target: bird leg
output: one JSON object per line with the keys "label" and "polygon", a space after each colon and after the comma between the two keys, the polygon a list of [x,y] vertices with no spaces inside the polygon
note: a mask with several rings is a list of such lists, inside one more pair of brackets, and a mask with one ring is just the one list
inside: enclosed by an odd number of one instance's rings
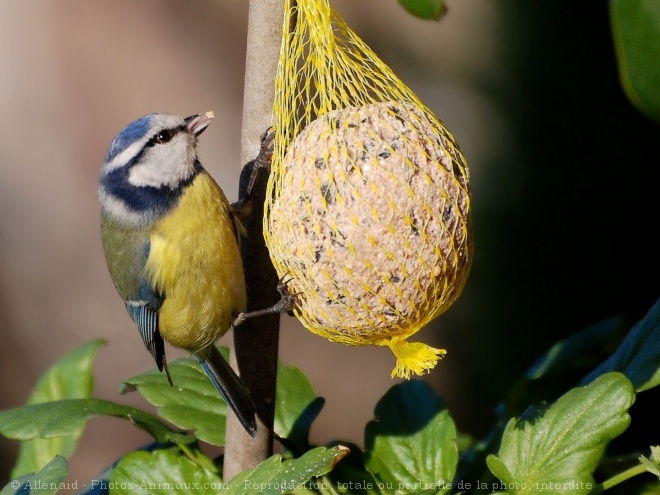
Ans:
{"label": "bird leg", "polygon": [[249,319],[255,318],[271,314],[290,313],[296,305],[299,294],[292,294],[288,289],[288,281],[281,279],[278,284],[277,289],[281,297],[277,303],[270,307],[265,309],[242,313],[238,314],[232,323],[232,328],[236,328]]}
{"label": "bird leg", "polygon": [[[258,181],[264,180],[260,173],[265,170],[269,174],[274,150],[274,143],[275,133],[271,126],[260,137],[261,143],[259,153],[256,158],[245,165],[241,173],[239,191],[239,200],[231,205],[235,214],[242,223],[248,221],[252,213],[252,194]],[[278,284],[277,289],[281,297],[279,301],[271,307],[260,310],[238,314],[232,323],[232,328],[239,326],[247,320],[271,314],[288,313],[292,311],[295,306],[298,294],[291,294],[288,290],[286,281],[282,278]]]}

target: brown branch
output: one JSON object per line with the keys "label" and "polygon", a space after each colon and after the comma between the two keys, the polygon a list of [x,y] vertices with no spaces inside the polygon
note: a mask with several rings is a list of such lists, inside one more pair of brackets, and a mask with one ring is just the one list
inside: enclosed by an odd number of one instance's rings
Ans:
{"label": "brown branch", "polygon": [[[254,467],[271,455],[273,439],[272,434],[274,412],[279,332],[279,314],[247,321],[234,331],[234,350],[231,357],[231,362],[249,388],[257,410],[257,433],[255,438],[251,438],[233,415],[228,414],[224,466],[224,479],[228,480],[244,470]],[[249,11],[241,150],[241,163],[245,163],[257,156],[260,146],[260,136],[270,126],[274,96],[274,85],[282,34],[284,0],[250,0]],[[276,288],[278,280],[263,239],[262,223],[267,173],[261,173],[253,190],[251,219],[247,223],[248,234],[242,246],[244,267],[249,300],[248,312],[272,306],[279,298]]]}

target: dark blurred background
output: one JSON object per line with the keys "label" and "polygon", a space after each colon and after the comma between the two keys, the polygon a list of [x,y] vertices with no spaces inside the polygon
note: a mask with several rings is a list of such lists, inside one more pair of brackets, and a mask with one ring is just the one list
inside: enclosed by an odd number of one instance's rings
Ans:
{"label": "dark blurred background", "polygon": [[[472,272],[462,298],[444,315],[416,337],[449,350],[447,356],[426,379],[446,400],[460,430],[480,436],[489,429],[498,400],[550,344],[596,321],[621,313],[645,311],[660,294],[658,242],[652,233],[660,207],[660,128],[641,116],[625,98],[618,81],[606,2],[561,0],[448,0],[449,13],[441,23],[416,20],[401,10],[395,0],[335,0],[333,4],[348,22],[446,124],[463,148],[472,174],[476,253]],[[110,344],[99,352],[96,367],[96,396],[148,408],[138,395],[118,396],[120,381],[153,365],[107,274],[100,243],[96,181],[109,142],[126,123],[154,111],[185,115],[213,109],[217,118],[201,140],[201,159],[232,200],[236,198],[247,9],[247,1],[184,2],[151,0],[102,2],[24,0],[0,3],[0,336],[0,409],[22,405],[39,376],[58,358],[90,339],[105,337]],[[280,344],[282,361],[302,368],[317,391],[328,401],[312,432],[314,443],[343,439],[362,444],[363,429],[377,401],[394,382],[389,377],[395,360],[386,348],[355,348],[331,343],[308,332],[286,316]],[[123,453],[149,440],[129,423],[114,419],[93,419],[70,463],[70,479],[84,482]],[[0,439],[0,481],[6,479],[16,454],[16,443]]]}

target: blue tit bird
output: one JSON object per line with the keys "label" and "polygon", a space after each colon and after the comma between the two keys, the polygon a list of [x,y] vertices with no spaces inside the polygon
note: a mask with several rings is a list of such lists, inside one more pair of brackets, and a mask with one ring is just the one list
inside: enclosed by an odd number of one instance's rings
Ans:
{"label": "blue tit bird", "polygon": [[158,369],[165,372],[172,385],[165,355],[164,341],[195,354],[205,372],[251,436],[256,432],[255,409],[244,384],[215,347],[214,342],[232,326],[233,319],[246,310],[246,291],[239,244],[240,224],[222,190],[202,166],[196,154],[197,138],[208,126],[214,115],[210,112],[185,118],[166,114],[147,115],[130,124],[115,137],[106,155],[99,181],[102,241],[108,267],[113,281],[140,333],[145,345],[155,359]]}

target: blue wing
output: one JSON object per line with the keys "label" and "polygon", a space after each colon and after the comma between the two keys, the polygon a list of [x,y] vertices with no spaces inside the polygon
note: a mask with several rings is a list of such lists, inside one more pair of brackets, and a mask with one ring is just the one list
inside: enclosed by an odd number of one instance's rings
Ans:
{"label": "blue wing", "polygon": [[[155,359],[159,371],[165,370],[171,385],[172,382],[167,365],[164,346],[164,341],[159,332],[159,327],[158,312],[165,297],[156,291],[148,282],[143,280],[140,285],[137,297],[130,297],[125,301],[126,307],[131,317],[136,324],[138,328],[145,346]],[[145,247],[146,257],[148,257],[150,244],[148,242]]]}
{"label": "blue wing", "polygon": [[[144,269],[148,259],[151,245],[150,240],[151,231],[147,228],[134,228],[112,219],[103,213],[101,227],[103,246],[109,271],[119,294],[123,297],[127,310],[139,329],[143,342],[154,358],[159,370],[167,369],[163,339],[159,331],[159,311],[165,298],[165,294],[156,290],[144,277]],[[168,372],[168,380],[172,381]]]}
{"label": "blue wing", "polygon": [[158,310],[163,301],[144,283],[140,290],[139,298],[126,300],[126,307],[130,315],[138,327],[142,338],[145,345],[155,359],[159,369],[162,371],[162,359],[164,355],[164,344],[158,328]]}

